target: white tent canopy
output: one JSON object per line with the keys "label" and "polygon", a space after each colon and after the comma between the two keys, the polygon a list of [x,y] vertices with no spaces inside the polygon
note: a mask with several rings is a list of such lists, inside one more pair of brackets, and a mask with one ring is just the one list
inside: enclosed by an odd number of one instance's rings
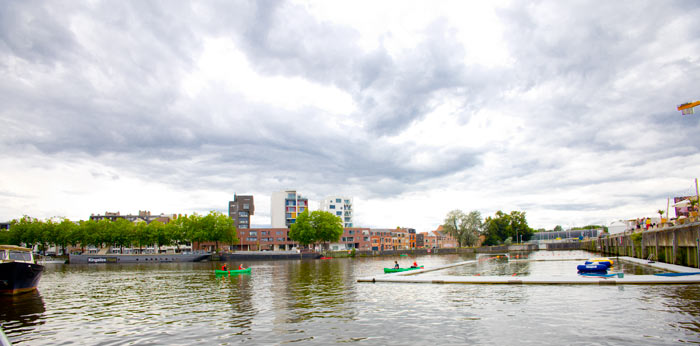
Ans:
{"label": "white tent canopy", "polygon": [[672,207],[686,207],[690,205],[690,200],[686,199],[673,204]]}

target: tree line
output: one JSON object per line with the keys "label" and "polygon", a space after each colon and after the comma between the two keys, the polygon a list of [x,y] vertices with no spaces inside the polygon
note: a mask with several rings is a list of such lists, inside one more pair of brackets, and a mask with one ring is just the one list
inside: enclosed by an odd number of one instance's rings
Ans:
{"label": "tree line", "polygon": [[74,222],[66,218],[58,220],[41,220],[27,216],[11,221],[9,230],[0,232],[0,244],[23,245],[29,247],[38,246],[40,251],[44,251],[53,245],[65,251],[68,246],[80,247],[84,253],[86,247],[93,246],[98,248],[109,246],[124,248],[136,248],[169,246],[173,245],[177,246],[194,242],[215,242],[218,250],[219,243],[234,244],[238,243],[234,220],[218,212],[212,211],[204,216],[196,214],[185,217],[180,217],[164,224],[158,221],[136,223],[120,218],[114,221],[104,219],[99,221],[91,220]]}
{"label": "tree line", "polygon": [[442,226],[445,231],[457,240],[459,247],[476,245],[480,237],[484,237],[482,244],[487,246],[494,245],[508,244],[520,241],[524,242],[530,240],[535,231],[527,225],[526,212],[514,211],[507,213],[498,210],[493,217],[487,217],[483,222],[479,211],[473,211],[466,213],[460,210],[453,210],[448,213]]}

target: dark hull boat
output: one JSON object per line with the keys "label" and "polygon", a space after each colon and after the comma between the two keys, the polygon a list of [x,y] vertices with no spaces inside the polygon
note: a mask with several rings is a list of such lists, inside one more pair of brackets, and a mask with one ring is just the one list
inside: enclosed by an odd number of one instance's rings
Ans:
{"label": "dark hull boat", "polygon": [[36,290],[39,281],[44,270],[44,266],[34,263],[33,255],[30,249],[9,245],[0,245],[0,294],[7,295],[12,295]]}

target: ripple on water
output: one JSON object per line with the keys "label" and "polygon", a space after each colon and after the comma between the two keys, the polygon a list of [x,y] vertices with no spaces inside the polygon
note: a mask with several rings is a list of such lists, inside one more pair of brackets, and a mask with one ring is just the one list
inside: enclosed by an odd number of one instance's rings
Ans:
{"label": "ripple on water", "polygon": [[[312,344],[353,343],[374,345],[473,344],[616,344],[621,345],[689,343],[699,343],[700,292],[696,286],[556,286],[436,285],[428,284],[356,283],[358,277],[380,273],[393,262],[393,258],[357,258],[310,261],[251,262],[252,274],[217,279],[212,273],[218,263],[180,263],[137,265],[70,265],[57,267],[45,273],[37,294],[18,299],[0,301],[0,320],[10,340],[19,345],[52,345],[56,344],[103,345],[139,344],[143,345],[240,344]],[[440,275],[473,275],[477,273],[532,275],[536,274],[563,275],[575,262],[510,263],[498,260],[441,271]],[[442,255],[415,258],[421,264],[432,266],[467,260],[475,257]],[[414,258],[398,258],[408,264]]]}

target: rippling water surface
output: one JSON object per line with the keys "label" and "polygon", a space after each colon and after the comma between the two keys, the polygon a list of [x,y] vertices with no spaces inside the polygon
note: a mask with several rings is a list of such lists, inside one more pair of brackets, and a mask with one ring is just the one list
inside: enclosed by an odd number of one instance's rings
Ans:
{"label": "rippling water surface", "polygon": [[[252,274],[216,278],[213,270],[221,265],[215,262],[113,265],[48,265],[36,294],[0,298],[0,323],[14,345],[52,345],[63,344],[86,345],[180,345],[283,344],[290,343],[313,344],[348,343],[368,345],[485,344],[489,345],[540,344],[620,345],[700,343],[700,288],[696,285],[616,286],[534,285],[489,285],[370,283],[357,283],[356,278],[377,274],[397,260],[407,266],[414,257],[322,260],[261,261],[244,263],[252,268]],[[434,272],[441,275],[572,275],[580,261],[525,262],[471,255],[433,255],[417,257],[419,264],[431,266],[476,259],[475,263]],[[527,254],[531,259],[559,256],[563,259],[591,256],[580,252],[539,253]],[[627,264],[616,265],[628,275],[653,273],[651,269]]]}

